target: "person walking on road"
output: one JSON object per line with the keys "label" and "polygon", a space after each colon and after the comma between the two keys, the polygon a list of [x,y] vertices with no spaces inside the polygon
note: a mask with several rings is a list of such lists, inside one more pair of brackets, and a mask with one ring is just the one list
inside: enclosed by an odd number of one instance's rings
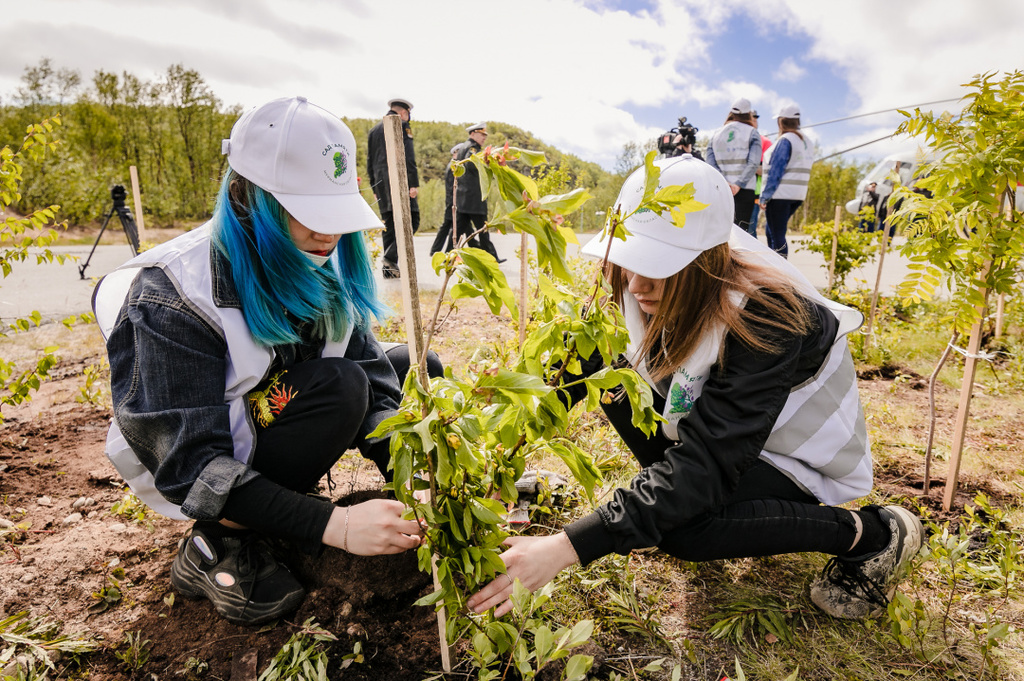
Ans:
{"label": "person walking on road", "polygon": [[[372,190],[377,200],[378,210],[384,223],[382,265],[384,278],[399,278],[401,273],[397,261],[397,240],[394,221],[394,209],[392,205],[390,180],[383,126],[382,120],[369,131],[367,143],[367,176]],[[389,110],[385,115],[398,115],[402,121],[406,169],[408,180],[412,228],[414,233],[419,229],[420,216],[417,197],[419,181],[410,121],[412,105],[408,100],[396,98],[389,101]]]}
{"label": "person walking on road", "polygon": [[[465,238],[469,238],[469,245],[487,251],[500,263],[505,261],[497,253],[486,227],[488,209],[486,197],[482,196],[478,170],[473,163],[464,164],[465,172],[457,181],[457,189],[455,193],[456,214],[455,227],[455,244]],[[454,161],[462,161],[481,150],[487,139],[488,135],[485,123],[478,123],[467,127],[468,141],[461,144],[455,154]]]}
{"label": "person walking on road", "polygon": [[789,220],[806,198],[813,159],[813,147],[800,131],[800,109],[796,104],[782,106],[776,118],[778,123],[779,139],[768,151],[764,162],[768,169],[759,203],[766,216],[766,235],[768,246],[784,257],[788,257],[788,245],[786,237]]}

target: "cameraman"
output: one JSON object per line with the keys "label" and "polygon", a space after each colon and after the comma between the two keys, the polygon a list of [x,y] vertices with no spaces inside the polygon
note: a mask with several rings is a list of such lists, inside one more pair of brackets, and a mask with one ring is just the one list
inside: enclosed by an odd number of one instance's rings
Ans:
{"label": "cameraman", "polygon": [[689,154],[700,160],[704,160],[699,150],[695,149],[696,135],[698,128],[687,123],[687,117],[679,117],[679,126],[662,134],[658,139],[659,158],[671,158],[685,154]]}

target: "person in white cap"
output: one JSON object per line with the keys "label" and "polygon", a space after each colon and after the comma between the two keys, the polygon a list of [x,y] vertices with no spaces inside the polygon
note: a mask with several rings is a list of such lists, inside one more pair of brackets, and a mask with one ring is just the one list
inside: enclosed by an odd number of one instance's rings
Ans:
{"label": "person in white cap", "polygon": [[706,162],[725,176],[729,183],[734,199],[734,223],[756,237],[756,229],[751,228],[750,221],[755,201],[755,193],[762,154],[762,144],[749,100],[741,97],[733,103],[724,125],[713,136],[706,151]]}
{"label": "person in white cap", "polygon": [[[605,555],[654,546],[686,561],[699,561],[817,551],[837,556],[811,587],[811,600],[834,616],[858,618],[882,612],[904,568],[922,544],[922,528],[918,517],[899,506],[869,506],[853,511],[835,506],[865,496],[872,487],[871,455],[846,336],[863,322],[861,313],[823,298],[792,266],[732,224],[733,203],[728,181],[706,163],[686,157],[655,161],[660,171],[659,188],[692,184],[704,210],[688,213],[681,227],[647,209],[626,219],[627,239],[594,238],[582,250],[587,255],[611,260],[607,272],[614,300],[621,305],[630,337],[626,361],[648,381],[666,421],[651,438],[632,425],[629,400],[612,398],[603,408],[643,468],[627,488],[615,490],[613,500],[554,535],[510,538],[502,558],[508,570],[469,598],[468,606],[478,613],[495,607],[497,616],[510,611],[513,579],[534,591],[550,581],[561,569],[578,562],[585,565]],[[625,215],[636,208],[644,191],[646,172],[642,167],[627,179],[617,201]],[[599,355],[584,364],[584,374],[599,369]],[[578,387],[569,387],[567,399],[583,399]]]}
{"label": "person in white cap", "polygon": [[277,99],[242,114],[222,147],[229,165],[221,184],[212,219],[201,227],[139,255],[99,282],[93,304],[109,355],[114,416],[107,441],[107,455],[138,497],[163,515],[195,521],[171,566],[171,585],[184,596],[210,599],[218,612],[233,622],[252,624],[280,617],[301,604],[304,588],[267,547],[263,538],[275,536],[311,553],[328,544],[361,555],[396,553],[420,546],[419,524],[403,519],[404,505],[384,498],[342,508],[309,494],[347,448],[358,448],[387,475],[389,443],[367,437],[381,421],[395,414],[402,396],[395,365],[374,338],[368,323],[386,311],[376,294],[363,232],[381,223],[357,190],[355,138],[338,117],[300,97]]}
{"label": "person in white cap", "polygon": [[[386,146],[382,121],[376,124],[368,133],[367,148],[367,177],[372,191],[377,199],[377,206],[384,223],[384,231],[382,237],[382,266],[384,278],[399,278],[401,274],[398,264],[397,237],[395,232],[394,213],[391,197],[390,175],[388,167]],[[413,105],[406,99],[396,98],[388,101],[389,111],[384,115],[398,115],[402,122],[406,170],[408,180],[410,203],[410,216],[413,232],[419,231],[420,215],[418,204],[418,173],[410,121]]]}
{"label": "person in white cap", "polygon": [[766,216],[766,237],[768,246],[784,257],[788,257],[788,245],[786,237],[789,220],[806,198],[814,152],[813,146],[800,131],[800,109],[796,104],[782,106],[776,118],[778,123],[779,139],[765,154],[764,163],[767,168],[767,177],[762,188],[759,203]]}

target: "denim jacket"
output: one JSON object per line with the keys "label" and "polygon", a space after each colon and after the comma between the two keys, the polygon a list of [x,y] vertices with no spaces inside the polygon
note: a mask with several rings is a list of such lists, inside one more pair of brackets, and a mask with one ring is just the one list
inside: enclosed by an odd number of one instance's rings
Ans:
{"label": "denim jacket", "polygon": [[[159,494],[173,507],[180,506],[180,515],[196,519],[218,519],[231,490],[247,483],[259,476],[236,451],[238,432],[254,432],[247,410],[232,412],[225,395],[225,378],[233,367],[224,335],[180,289],[185,288],[158,265],[143,267],[135,277],[107,339],[115,422],[139,463],[148,471]],[[366,374],[372,394],[368,414],[359,430],[361,449],[370,447],[366,437],[380,422],[394,414],[402,397],[395,372],[370,330],[354,328],[343,356],[359,364]],[[213,303],[219,308],[241,308],[227,262],[207,238]]]}

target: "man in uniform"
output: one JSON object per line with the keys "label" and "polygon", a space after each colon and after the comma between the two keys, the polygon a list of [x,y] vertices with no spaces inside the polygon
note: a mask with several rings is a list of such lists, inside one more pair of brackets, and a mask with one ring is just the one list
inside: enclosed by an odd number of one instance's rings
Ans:
{"label": "man in uniform", "polygon": [[[486,199],[482,195],[478,171],[474,163],[464,163],[465,173],[457,179],[457,189],[455,193],[456,216],[455,229],[455,242],[480,230],[480,233],[469,241],[470,246],[480,248],[492,254],[499,263],[505,260],[498,257],[487,230],[483,229],[486,222],[488,209]],[[468,127],[469,140],[460,145],[455,152],[454,162],[464,160],[481,150],[487,139],[488,135],[485,123],[478,123]]]}
{"label": "man in uniform", "polygon": [[[367,177],[375,197],[385,228],[382,239],[383,245],[383,274],[385,278],[400,278],[400,272],[397,262],[397,245],[386,148],[382,120],[369,131],[367,149]],[[410,122],[412,105],[408,100],[396,98],[388,102],[389,110],[385,115],[397,115],[402,119],[402,123],[410,202],[412,228],[414,232],[418,230],[420,218],[417,199],[418,193],[418,177]]]}

